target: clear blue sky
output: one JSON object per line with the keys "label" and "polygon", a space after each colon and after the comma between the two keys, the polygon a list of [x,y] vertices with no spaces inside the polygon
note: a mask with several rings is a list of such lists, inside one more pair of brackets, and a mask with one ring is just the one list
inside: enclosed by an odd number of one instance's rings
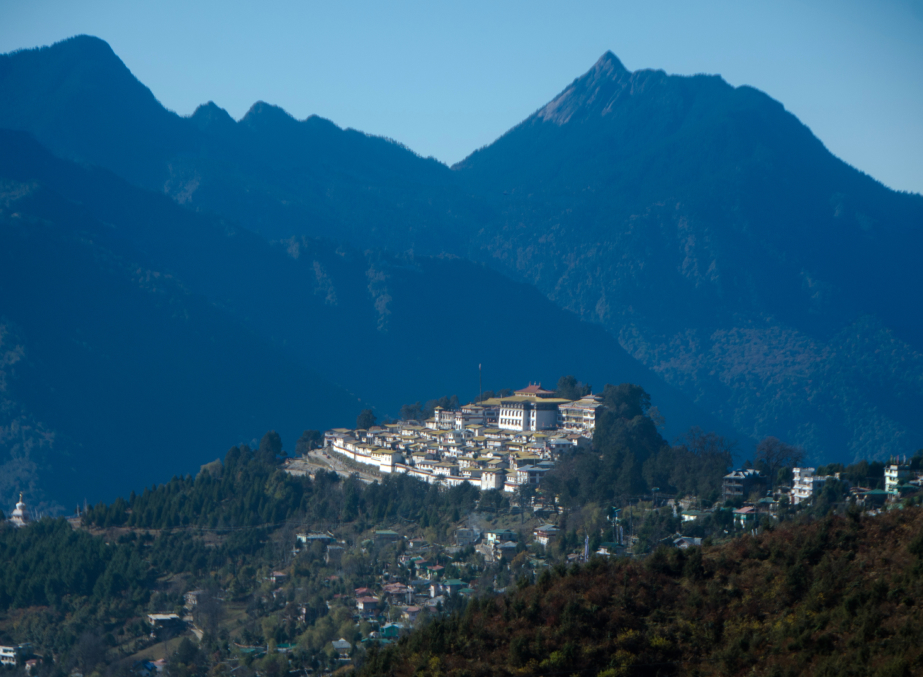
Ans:
{"label": "clear blue sky", "polygon": [[427,2],[256,2],[212,1],[0,0],[0,52],[49,44],[82,32],[104,38],[132,71],[170,109],[189,115],[197,105],[211,99],[239,119],[257,99],[280,105],[299,119],[315,113],[344,126],[395,138],[421,154],[453,164],[529,115],[589,68],[604,51],[612,50],[629,69],[656,68],[679,74],[718,73],[733,85],[749,84],[770,94],[806,123],[835,154],[895,189],[923,192],[923,0],[798,0],[695,2],[688,1],[586,2],[501,1]]}

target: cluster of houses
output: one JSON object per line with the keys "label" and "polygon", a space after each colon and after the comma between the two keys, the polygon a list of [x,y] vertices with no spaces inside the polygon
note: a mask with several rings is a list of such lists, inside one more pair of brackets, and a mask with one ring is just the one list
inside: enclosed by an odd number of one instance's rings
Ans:
{"label": "cluster of houses", "polygon": [[[459,594],[467,597],[475,593],[470,584],[462,580],[447,577],[445,567],[438,563],[441,548],[428,544],[421,538],[406,538],[391,530],[375,531],[370,541],[379,546],[405,540],[405,550],[399,558],[400,571],[382,572],[374,586],[355,588],[351,594],[337,594],[327,602],[328,606],[345,605],[354,607],[353,616],[356,621],[368,621],[374,629],[362,640],[362,644],[387,644],[395,641],[415,624],[422,615],[440,611],[450,595]],[[330,534],[297,534],[297,542],[303,546],[313,542],[326,543],[327,562],[332,564],[342,556],[343,547]],[[343,637],[331,643],[341,662],[348,663],[354,646]]]}
{"label": "cluster of houses", "polygon": [[508,397],[492,398],[466,405],[457,410],[435,409],[433,416],[425,421],[405,421],[373,427],[367,430],[334,429],[325,433],[325,451],[339,454],[360,463],[372,466],[382,473],[405,473],[427,482],[453,487],[467,482],[482,490],[500,490],[514,492],[524,485],[537,485],[561,456],[591,442],[601,398],[591,394],[575,401],[555,397],[555,393],[542,389],[540,384],[531,384]]}
{"label": "cluster of houses", "polygon": [[[408,537],[391,530],[376,530],[359,547],[385,546],[402,542],[404,546],[398,558],[399,570],[383,571],[374,586],[357,588],[350,594],[336,595],[327,604],[354,606],[353,615],[356,620],[369,621],[375,629],[362,642],[388,643],[414,625],[421,616],[441,610],[449,597],[454,595],[469,596],[475,594],[475,582],[452,577],[443,562],[467,546],[473,546],[489,562],[513,558],[521,548],[519,544],[522,533],[508,529],[485,531],[472,528],[458,528],[454,535],[455,545],[436,545],[428,543],[421,537]],[[295,547],[297,551],[317,545],[324,548],[326,564],[338,569],[347,545],[328,532],[302,532],[296,534]],[[550,523],[532,529],[533,542],[548,546],[559,534],[559,529]],[[332,643],[342,660],[347,660],[353,646],[343,638]],[[282,584],[285,580],[284,572],[272,572],[272,582]],[[536,565],[545,564],[541,559],[534,559]]]}
{"label": "cluster of houses", "polygon": [[[735,511],[735,520],[739,526],[747,526],[764,514],[775,515],[780,497],[787,496],[791,505],[807,504],[822,492],[828,480],[845,481],[839,473],[828,475],[818,475],[814,467],[797,467],[792,470],[792,486],[777,487],[771,496],[767,496],[768,479],[756,469],[743,469],[735,470],[724,477],[722,499],[727,500],[756,498]],[[849,500],[859,505],[872,509],[911,493],[923,490],[923,471],[914,471],[906,458],[892,459],[884,469],[884,489],[858,486],[848,486]],[[684,520],[696,519],[695,510],[682,513]]]}

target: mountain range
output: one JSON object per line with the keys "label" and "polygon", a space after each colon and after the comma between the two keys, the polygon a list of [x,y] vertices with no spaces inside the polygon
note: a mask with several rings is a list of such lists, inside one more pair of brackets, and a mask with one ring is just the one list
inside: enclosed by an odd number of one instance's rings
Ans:
{"label": "mountain range", "polygon": [[[49,47],[0,55],[0,127],[30,134],[3,134],[4,228],[23,237],[15,213],[43,222],[49,247],[68,249],[77,232],[107,233],[79,239],[107,252],[94,257],[161,273],[179,298],[264,347],[250,350],[302,374],[307,390],[325,397],[302,401],[303,424],[281,415],[271,427],[294,431],[349,420],[362,401],[390,414],[405,402],[472,389],[478,362],[488,364],[492,388],[570,373],[601,386],[604,382],[639,381],[653,393],[674,434],[693,422],[737,434],[744,444],[771,434],[805,447],[815,462],[887,457],[923,447],[923,325],[915,264],[923,248],[923,196],[892,191],[836,158],[781,104],[751,87],[732,87],[717,76],[678,77],[654,70],[628,71],[610,52],[542,109],[453,168],[418,156],[397,142],[344,129],[316,116],[301,121],[260,101],[238,122],[212,102],[185,118],[165,109],[102,40],[81,35]],[[54,297],[7,300],[24,289],[17,274],[3,289],[5,336],[36,340],[28,316]],[[42,254],[38,244],[18,259],[20,266]],[[327,401],[343,414],[323,415]]]}

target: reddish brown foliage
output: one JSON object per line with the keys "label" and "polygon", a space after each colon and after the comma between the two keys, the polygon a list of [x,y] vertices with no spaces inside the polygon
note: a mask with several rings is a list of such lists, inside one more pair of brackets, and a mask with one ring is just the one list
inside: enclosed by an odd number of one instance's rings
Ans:
{"label": "reddish brown foliage", "polygon": [[584,567],[544,573],[535,584],[496,599],[473,602],[464,613],[444,618],[418,630],[396,646],[370,657],[364,674],[417,675],[455,674],[482,675],[667,675],[907,674],[923,672],[923,618],[919,602],[923,597],[923,510],[909,509],[874,518],[832,517],[812,523],[791,526],[703,551],[659,551],[643,561],[592,562]]}

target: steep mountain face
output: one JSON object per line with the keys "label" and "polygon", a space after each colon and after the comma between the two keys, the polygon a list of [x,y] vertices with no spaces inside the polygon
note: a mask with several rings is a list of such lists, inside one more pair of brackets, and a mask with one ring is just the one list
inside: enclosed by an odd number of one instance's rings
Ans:
{"label": "steep mountain face", "polygon": [[289,450],[303,429],[352,425],[359,409],[372,405],[381,417],[397,414],[401,405],[453,393],[467,400],[478,394],[478,363],[483,365],[484,389],[496,389],[572,373],[600,387],[608,382],[636,381],[650,392],[674,435],[695,424],[721,429],[721,425],[629,356],[606,331],[554,306],[535,289],[468,261],[359,251],[329,241],[295,238],[274,244],[229,222],[182,208],[167,197],[134,187],[102,169],[83,167],[54,157],[24,133],[0,131],[0,181],[4,187],[0,229],[3,247],[0,298],[4,310],[0,380],[0,461],[9,472],[0,490],[10,493],[28,484],[63,502],[74,500],[74,486],[98,499],[206,463],[233,443],[251,440],[271,428],[280,431]]}
{"label": "steep mountain face", "polygon": [[[881,275],[899,290],[913,284],[910,249],[920,250],[923,198],[892,192],[831,156],[817,139],[778,103],[750,87],[734,88],[712,76],[676,77],[657,71],[629,72],[609,53],[553,101],[486,149],[477,151],[455,169],[484,195],[492,195],[504,216],[485,233],[485,245],[512,267],[532,270],[531,279],[559,295],[561,302],[606,319],[611,312],[624,313],[652,284],[674,290],[672,306],[687,326],[749,308],[824,330],[833,328],[847,309],[878,313],[890,325],[919,340],[921,319],[908,316],[905,299],[882,298],[874,284]],[[594,285],[587,259],[610,261],[608,278],[595,285],[610,294],[593,299],[576,293],[578,286]],[[571,254],[566,260],[552,260],[564,248]]]}
{"label": "steep mountain face", "polygon": [[4,93],[0,126],[15,129],[29,129],[46,145],[61,156],[106,166],[138,183],[155,184],[162,179],[163,167],[170,157],[189,148],[194,141],[193,129],[186,121],[161,106],[149,89],[139,82],[104,41],[81,36],[41,49],[20,51],[0,57],[0,91]]}
{"label": "steep mountain face", "polygon": [[288,239],[297,252],[313,237],[332,237],[364,250],[374,246],[419,254],[448,254],[483,262],[541,290],[553,302],[606,329],[637,359],[745,436],[776,435],[805,446],[819,462],[905,453],[923,445],[923,427],[916,412],[923,401],[923,320],[914,272],[922,248],[923,197],[891,191],[832,156],[804,125],[766,95],[748,87],[734,88],[715,76],[675,77],[659,71],[629,71],[610,53],[544,108],[451,170],[387,140],[340,128],[317,117],[298,122],[280,109],[260,102],[238,123],[212,103],[184,119],[163,109],[102,41],[84,35],[52,47],[0,56],[0,126],[28,130],[58,155],[104,166],[139,186],[165,193],[187,208],[215,213],[275,240]]}

